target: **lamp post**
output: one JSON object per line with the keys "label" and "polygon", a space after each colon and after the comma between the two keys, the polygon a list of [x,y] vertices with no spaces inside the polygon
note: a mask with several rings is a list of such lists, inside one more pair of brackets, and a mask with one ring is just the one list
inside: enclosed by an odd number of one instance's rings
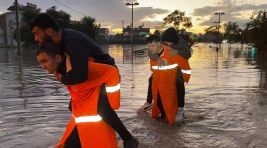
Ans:
{"label": "lamp post", "polygon": [[133,2],[129,3],[126,3],[126,6],[131,6],[132,10],[132,16],[131,31],[131,47],[132,61],[132,68],[133,66],[134,55],[133,46],[133,6],[135,5],[139,5],[139,3],[137,2]]}
{"label": "lamp post", "polygon": [[122,41],[121,39],[123,47],[124,50],[124,20],[122,20]]}
{"label": "lamp post", "polygon": [[[219,19],[218,18],[218,22],[214,22],[214,23],[218,23],[217,29],[218,31],[218,42],[220,45],[220,38],[219,40],[220,32],[220,27],[221,19],[221,15],[224,15],[226,13],[222,12],[217,12],[213,14],[218,15]],[[219,47],[217,47],[216,51],[218,51]]]}
{"label": "lamp post", "polygon": [[18,55],[19,57],[21,55],[20,46],[20,28],[19,21],[19,17],[18,10],[19,12],[18,8],[19,10],[18,2],[19,1],[15,0],[16,14],[16,19],[17,33],[17,41]]}
{"label": "lamp post", "polygon": [[216,12],[215,15],[218,15],[219,19],[217,20],[219,21],[214,23],[218,23],[218,34],[219,32],[221,20],[221,15],[224,15],[226,13],[222,12]]}

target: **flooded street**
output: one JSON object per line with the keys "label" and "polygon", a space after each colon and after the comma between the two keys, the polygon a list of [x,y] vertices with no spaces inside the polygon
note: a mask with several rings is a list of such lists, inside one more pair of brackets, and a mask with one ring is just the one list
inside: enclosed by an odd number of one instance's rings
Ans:
{"label": "flooded street", "polygon": [[[186,113],[186,119],[184,123],[179,125],[171,126],[164,122],[151,119],[148,113],[136,111],[145,103],[147,93],[148,79],[151,73],[150,70],[148,57],[139,53],[136,57],[132,68],[130,51],[122,49],[122,46],[111,45],[104,48],[109,49],[109,53],[114,57],[120,70],[122,80],[121,85],[121,91],[122,95],[121,104],[121,108],[117,111],[119,116],[130,130],[138,139],[140,143],[140,148],[178,148],[182,147],[189,148],[205,147],[258,148],[265,148],[267,145],[267,78],[266,71],[252,59],[246,57],[245,50],[241,50],[239,45],[233,45],[223,44],[221,48],[217,53],[215,49],[216,45],[210,44],[196,44],[193,48],[193,55],[189,60],[192,70],[192,74],[190,82],[186,87],[185,107]],[[64,131],[70,116],[68,109],[68,103],[70,98],[67,91],[63,85],[56,81],[44,71],[39,66],[35,58],[35,50],[25,49],[21,58],[16,57],[16,49],[6,49],[0,48],[0,148],[44,148],[51,147],[57,143]],[[134,49],[146,48],[144,46],[139,46]]]}

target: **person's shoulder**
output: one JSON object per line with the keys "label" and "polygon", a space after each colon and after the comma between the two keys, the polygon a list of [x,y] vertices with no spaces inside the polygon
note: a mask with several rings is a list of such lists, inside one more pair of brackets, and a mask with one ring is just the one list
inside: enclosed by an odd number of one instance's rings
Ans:
{"label": "person's shoulder", "polygon": [[63,29],[62,32],[62,37],[64,40],[63,39],[64,44],[66,44],[70,46],[71,45],[75,45],[79,44],[80,45],[88,44],[89,41],[87,40],[89,40],[87,36],[83,33],[79,31],[70,29]]}
{"label": "person's shoulder", "polygon": [[97,71],[101,71],[105,73],[105,72],[108,73],[119,73],[119,69],[114,66],[106,64],[93,62],[91,61],[89,61],[89,67],[94,67],[94,70]]}
{"label": "person's shoulder", "polygon": [[181,55],[180,55],[179,51],[172,48],[169,48],[165,49],[165,52],[167,56],[167,60],[171,60],[175,59],[180,61],[183,60],[181,61],[185,60],[187,60]]}
{"label": "person's shoulder", "polygon": [[63,36],[64,34],[67,39],[68,39],[83,38],[84,36],[85,35],[81,32],[76,30],[68,29],[63,29]]}
{"label": "person's shoulder", "polygon": [[162,48],[166,51],[172,50],[170,49],[172,48],[165,43],[161,43],[160,46]]}
{"label": "person's shoulder", "polygon": [[169,56],[173,56],[179,53],[178,52],[178,51],[171,46],[169,46],[164,44],[163,43],[161,47],[163,48],[163,52],[167,54]]}

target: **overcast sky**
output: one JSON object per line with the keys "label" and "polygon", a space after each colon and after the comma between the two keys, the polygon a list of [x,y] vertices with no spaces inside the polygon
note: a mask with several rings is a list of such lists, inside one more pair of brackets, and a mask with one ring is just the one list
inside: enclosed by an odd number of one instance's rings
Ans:
{"label": "overcast sky", "polygon": [[[138,0],[139,4],[141,4],[134,9],[134,26],[138,26],[144,23],[145,27],[154,28],[162,23],[162,19],[168,14],[175,10],[185,11],[187,16],[192,17],[193,25],[192,31],[197,32],[202,32],[204,29],[218,21],[218,16],[213,15],[216,12],[223,12],[226,14],[221,17],[223,24],[230,21],[238,23],[242,28],[245,23],[249,21],[249,18],[254,10],[267,10],[267,0]],[[124,20],[124,26],[131,24],[131,8],[125,6],[125,2],[133,2],[130,0],[18,0],[19,3],[24,5],[28,2],[35,4],[44,12],[48,8],[52,6],[57,6],[58,10],[62,10],[70,14],[72,20],[78,20],[85,15],[96,18],[97,22],[101,24],[102,27],[107,27],[114,31],[118,30],[122,25],[122,20]],[[12,5],[14,0],[0,0],[0,13],[7,12],[7,8]]]}

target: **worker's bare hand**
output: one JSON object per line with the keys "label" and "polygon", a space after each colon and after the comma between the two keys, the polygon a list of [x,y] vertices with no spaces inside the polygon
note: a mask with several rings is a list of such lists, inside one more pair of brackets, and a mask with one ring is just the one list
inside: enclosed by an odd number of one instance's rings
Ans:
{"label": "worker's bare hand", "polygon": [[70,56],[66,54],[65,53],[66,57],[66,72],[69,72],[72,68],[70,60]]}
{"label": "worker's bare hand", "polygon": [[61,82],[62,76],[62,74],[58,73],[54,73],[54,77],[55,75],[56,80]]}

